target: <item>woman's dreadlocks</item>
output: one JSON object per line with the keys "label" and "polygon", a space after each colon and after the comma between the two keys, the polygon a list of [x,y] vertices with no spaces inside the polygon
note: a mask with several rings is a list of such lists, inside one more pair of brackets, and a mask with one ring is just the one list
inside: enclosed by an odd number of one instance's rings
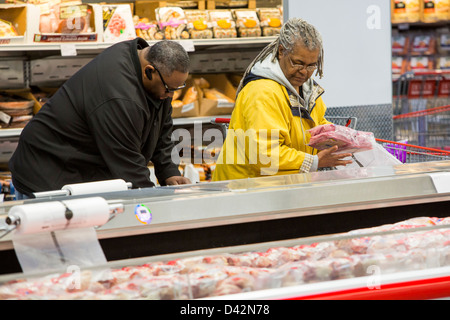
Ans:
{"label": "woman's dreadlocks", "polygon": [[272,61],[278,58],[278,51],[280,44],[289,53],[291,53],[296,45],[301,45],[310,50],[320,49],[319,58],[316,74],[322,79],[323,73],[323,64],[324,54],[323,50],[322,37],[315,27],[304,20],[299,18],[291,18],[283,25],[278,38],[264,48],[251,63],[244,74],[238,88],[237,93],[242,89],[243,82],[246,76],[248,75],[255,64],[265,59],[270,55],[272,55]]}

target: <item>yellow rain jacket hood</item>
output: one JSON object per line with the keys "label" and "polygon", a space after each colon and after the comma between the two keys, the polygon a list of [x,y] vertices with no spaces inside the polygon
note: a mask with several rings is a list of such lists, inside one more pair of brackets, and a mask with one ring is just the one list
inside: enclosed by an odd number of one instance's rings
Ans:
{"label": "yellow rain jacket hood", "polygon": [[244,81],[242,89],[238,92],[235,107],[232,114],[228,131],[213,174],[213,181],[238,179],[272,175],[291,174],[316,170],[318,164],[317,151],[308,145],[310,137],[308,130],[318,125],[329,123],[325,118],[326,107],[321,97],[324,91],[314,80],[310,79],[302,85],[303,98],[299,95],[286,78],[280,67],[277,58],[273,62],[271,55],[263,61],[256,64]]}

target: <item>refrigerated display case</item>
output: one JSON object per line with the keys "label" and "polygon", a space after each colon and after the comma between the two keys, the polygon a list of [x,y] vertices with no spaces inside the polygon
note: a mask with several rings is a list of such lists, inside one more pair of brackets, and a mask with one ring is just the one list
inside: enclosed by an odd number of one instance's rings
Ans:
{"label": "refrigerated display case", "polygon": [[[147,288],[144,295],[139,289],[130,296],[120,294],[116,296],[108,294],[106,298],[168,298],[183,299],[225,296],[227,290],[216,292],[218,283],[225,284],[239,271],[240,284],[231,283],[229,288],[240,288],[248,295],[238,299],[319,297],[324,293],[331,291],[338,292],[366,288],[367,275],[361,274],[361,266],[371,262],[383,271],[379,280],[382,285],[405,283],[403,287],[425,280],[448,291],[448,238],[447,221],[450,196],[448,188],[450,162],[434,162],[407,164],[391,167],[357,168],[283,176],[276,176],[181,186],[142,189],[96,194],[111,204],[123,203],[124,212],[96,230],[99,241],[108,262],[107,267],[116,270],[128,279],[130,273],[149,280],[139,282],[138,288]],[[11,240],[12,232],[0,240],[2,283],[23,277]],[[361,250],[373,249],[372,244],[405,243],[405,236],[410,246],[417,243],[422,245],[409,253],[405,244],[399,252],[382,251],[380,258],[364,256],[370,260],[362,261],[362,255],[355,257],[355,248],[344,244],[359,242]],[[289,248],[310,248],[310,253],[324,257],[302,265],[298,275],[288,267],[298,261],[292,254],[304,254],[309,251],[293,251]],[[82,198],[87,196],[53,196],[55,197],[5,203],[0,209],[4,219],[12,206],[57,200]],[[245,266],[238,263],[243,256],[247,258],[251,257],[266,257],[273,252],[275,264],[261,264],[252,269],[230,269]],[[151,222],[144,224],[136,218],[136,208],[144,204],[151,212]],[[401,226],[403,221],[412,221],[417,230],[367,229],[379,226]],[[194,293],[192,285],[208,281],[215,294]],[[172,293],[165,296],[160,293],[162,284],[156,280],[163,280],[164,287]],[[404,234],[413,231],[429,232],[417,237]],[[175,276],[178,280],[178,288],[170,285]],[[47,275],[46,279],[61,279],[61,276]],[[426,258],[430,252],[440,259]],[[279,257],[281,253],[288,256],[288,261]],[[287,283],[290,278],[287,288],[276,283]],[[390,255],[393,260],[386,261],[385,255]],[[425,220],[409,220],[427,216]],[[429,236],[438,231],[436,239]],[[318,275],[322,283],[315,283]],[[84,297],[96,298],[85,293]],[[201,270],[207,274],[197,275]],[[422,239],[431,240],[423,244]],[[25,286],[24,282],[13,281]],[[181,287],[187,281],[187,288]]]}

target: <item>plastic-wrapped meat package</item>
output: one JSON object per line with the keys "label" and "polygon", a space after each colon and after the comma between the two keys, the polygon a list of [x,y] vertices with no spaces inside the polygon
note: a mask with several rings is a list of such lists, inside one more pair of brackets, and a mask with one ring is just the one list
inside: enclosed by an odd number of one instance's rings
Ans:
{"label": "plastic-wrapped meat package", "polygon": [[331,147],[337,145],[338,147],[337,153],[347,152],[354,153],[364,151],[371,150],[376,142],[375,141],[374,136],[372,132],[359,131],[348,127],[332,124],[326,124],[324,125],[317,126],[312,129],[308,130],[311,135],[309,145],[319,150],[323,150]]}

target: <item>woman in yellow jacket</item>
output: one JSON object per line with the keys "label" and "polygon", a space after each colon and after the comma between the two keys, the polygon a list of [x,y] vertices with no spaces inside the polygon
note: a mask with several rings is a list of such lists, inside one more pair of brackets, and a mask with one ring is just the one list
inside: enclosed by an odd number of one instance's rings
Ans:
{"label": "woman in yellow jacket", "polygon": [[246,71],[238,88],[236,103],[230,122],[230,126],[213,174],[213,181],[238,179],[280,174],[289,174],[314,171],[322,167],[330,167],[350,164],[351,160],[342,160],[352,155],[347,153],[336,154],[337,146],[320,152],[307,145],[310,137],[307,131],[315,126],[328,123],[325,117],[326,107],[321,97],[324,91],[311,77],[315,69],[322,78],[323,52],[321,36],[315,28],[302,19],[292,18],[283,25],[279,37],[265,48],[255,59]]}

